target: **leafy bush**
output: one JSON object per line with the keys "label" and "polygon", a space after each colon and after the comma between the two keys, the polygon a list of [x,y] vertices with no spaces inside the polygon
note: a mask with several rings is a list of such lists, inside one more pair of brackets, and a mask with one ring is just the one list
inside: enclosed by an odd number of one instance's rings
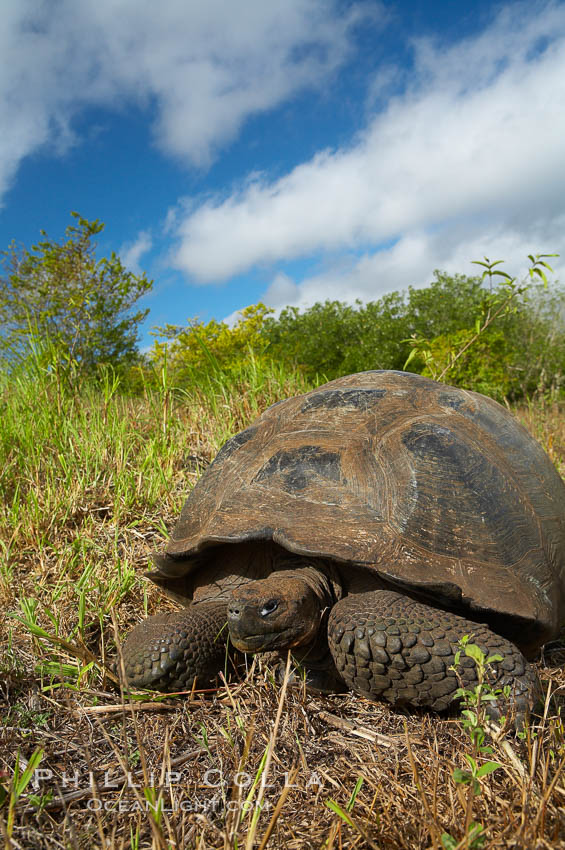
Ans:
{"label": "leafy bush", "polygon": [[261,303],[242,309],[235,325],[231,327],[226,323],[213,320],[205,324],[196,320],[189,322],[187,327],[170,325],[160,328],[156,328],[154,334],[157,338],[149,356],[153,368],[158,370],[166,367],[180,385],[191,383],[200,375],[212,372],[238,372],[250,355],[261,358],[266,344],[261,332],[266,318],[272,311]]}
{"label": "leafy bush", "polygon": [[337,301],[326,301],[301,312],[295,307],[285,308],[277,319],[267,317],[263,333],[270,342],[269,351],[278,358],[282,358],[299,366],[311,377],[318,375],[331,379],[340,375],[371,369],[402,369],[410,351],[407,339],[414,334],[431,337],[472,325],[474,316],[484,294],[480,280],[459,275],[451,276],[436,270],[435,278],[429,286],[423,289],[409,288],[406,293],[392,292],[375,301],[364,304],[358,300],[354,306]]}
{"label": "leafy bush", "polygon": [[[497,268],[503,261],[474,261],[485,269],[481,279],[489,282],[474,318],[474,327],[442,335],[433,339],[414,333],[408,341],[412,349],[405,365],[420,364],[420,371],[437,380],[444,380],[483,392],[501,400],[507,398],[516,399],[534,392],[556,396],[563,384],[563,366],[565,362],[565,293],[558,289],[550,290],[545,270],[553,271],[546,258],[557,255],[540,254],[528,256],[530,281],[538,277],[544,284],[536,287],[530,282],[520,283],[503,270]],[[498,286],[493,285],[495,276],[503,279]]]}
{"label": "leafy bush", "polygon": [[126,270],[116,253],[96,261],[94,237],[105,228],[98,220],[91,222],[72,212],[77,223],[66,228],[66,241],[59,243],[48,239],[42,230],[43,240],[29,250],[19,248],[13,243],[7,251],[2,252],[4,273],[0,278],[0,348],[5,361],[12,362],[20,356],[27,356],[29,340],[48,340],[49,352],[56,348],[58,365],[77,375],[95,374],[101,364],[122,368],[138,359],[137,336],[139,323],[146,317],[148,310],[130,311],[137,300],[151,289],[152,283],[145,275],[138,276]]}
{"label": "leafy bush", "polygon": [[531,256],[531,275],[541,277],[543,284],[519,284],[495,262],[478,262],[483,268],[482,278],[436,271],[429,286],[389,293],[372,302],[348,304],[337,300],[316,303],[306,310],[286,306],[278,316],[262,303],[245,307],[232,327],[223,321],[188,321],[186,326],[168,325],[154,329],[155,343],[146,357],[137,350],[138,327],[149,311],[132,309],[140,297],[151,289],[152,281],[128,272],[115,254],[96,261],[94,237],[105,228],[99,221],[90,222],[73,212],[76,224],[67,228],[65,240],[58,244],[46,237],[29,251],[12,246],[2,254],[5,274],[0,278],[0,356],[8,369],[35,346],[34,359],[40,368],[57,371],[58,380],[77,384],[77,379],[103,373],[102,366],[111,368],[119,378],[122,390],[134,394],[162,387],[194,387],[221,375],[223,380],[237,380],[248,363],[255,370],[274,365],[299,371],[308,382],[319,382],[355,372],[376,369],[407,369],[485,393],[500,400],[525,398],[537,392],[555,397],[562,392],[565,379],[565,289],[547,283],[545,255]]}
{"label": "leafy bush", "polygon": [[[233,328],[222,322],[190,322],[187,327],[168,326],[156,330],[158,338],[149,356],[154,370],[167,369],[172,381],[181,386],[193,385],[216,373],[237,373],[249,358],[261,363],[273,362],[300,371],[308,380],[319,382],[355,372],[373,369],[410,369],[437,379],[443,372],[447,381],[500,399],[517,399],[537,392],[551,392],[554,396],[562,390],[565,372],[565,291],[555,285],[518,285],[505,271],[491,271],[491,286],[486,288],[481,278],[435,272],[433,281],[425,288],[393,292],[367,304],[326,301],[301,311],[296,307],[285,307],[278,317],[262,303],[244,309]],[[503,284],[492,286],[494,273],[503,277]]]}
{"label": "leafy bush", "polygon": [[[447,380],[450,384],[471,389],[501,401],[510,395],[513,388],[512,370],[514,357],[516,353],[512,348],[510,341],[502,330],[493,329],[488,333],[478,338],[454,364],[449,371]],[[473,337],[475,331],[468,329],[461,329],[450,335],[441,335],[432,340],[430,347],[430,353],[436,364],[435,370],[425,364],[420,373],[428,377],[436,378],[438,368],[441,373],[453,359],[456,353],[462,349]]]}

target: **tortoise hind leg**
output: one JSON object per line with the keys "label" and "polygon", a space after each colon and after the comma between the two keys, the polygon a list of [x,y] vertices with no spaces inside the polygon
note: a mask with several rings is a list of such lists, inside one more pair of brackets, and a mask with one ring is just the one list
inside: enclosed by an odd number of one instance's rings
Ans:
{"label": "tortoise hind leg", "polygon": [[[488,626],[430,606],[393,591],[377,590],[347,597],[336,604],[331,611],[328,626],[329,645],[338,670],[350,688],[369,698],[383,699],[393,704],[420,706],[442,711],[451,703],[460,684],[452,667],[461,637],[468,635],[487,655],[500,654],[504,660],[492,665],[495,674],[488,681],[497,688],[509,684],[519,724],[532,704],[536,679],[533,669],[514,644],[492,631]],[[477,680],[475,662],[462,653],[458,670],[463,685],[473,687]],[[488,710],[493,717],[497,715],[496,705]]]}
{"label": "tortoise hind leg", "polygon": [[123,646],[123,658],[128,683],[133,686],[166,691],[182,690],[191,688],[195,678],[198,686],[205,686],[211,683],[224,665],[228,635],[226,602],[211,601],[199,603],[178,611],[169,611],[152,616],[136,626],[128,635]]}

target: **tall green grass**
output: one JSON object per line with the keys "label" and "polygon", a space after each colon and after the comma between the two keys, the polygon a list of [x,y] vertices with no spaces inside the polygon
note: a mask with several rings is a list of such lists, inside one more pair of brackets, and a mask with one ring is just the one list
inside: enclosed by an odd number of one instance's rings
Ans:
{"label": "tall green grass", "polygon": [[0,374],[0,587],[5,605],[22,611],[27,628],[47,631],[52,637],[73,639],[95,624],[100,631],[111,608],[127,596],[140,567],[146,566],[150,549],[161,546],[195,480],[226,439],[241,428],[273,402],[308,389],[301,377],[273,364],[249,358],[236,373],[212,368],[181,389],[171,383],[165,367],[142,385],[142,393],[135,398],[122,393],[120,381],[111,370],[102,370],[98,379],[80,383],[48,343],[33,343],[26,358]]}
{"label": "tall green grass", "polygon": [[98,499],[100,511],[110,513],[116,522],[132,521],[135,513],[158,503],[170,487],[172,477],[184,453],[199,450],[207,456],[264,409],[282,397],[306,391],[308,386],[301,376],[271,362],[260,362],[251,356],[235,374],[217,369],[194,376],[194,382],[180,389],[171,384],[165,368],[155,381],[145,383],[140,398],[122,394],[119,380],[109,369],[102,372],[99,380],[77,384],[61,374],[37,347],[30,350],[30,356],[9,372],[0,373],[0,477],[1,521],[18,530],[18,536],[30,537],[40,544],[54,527],[62,527]]}

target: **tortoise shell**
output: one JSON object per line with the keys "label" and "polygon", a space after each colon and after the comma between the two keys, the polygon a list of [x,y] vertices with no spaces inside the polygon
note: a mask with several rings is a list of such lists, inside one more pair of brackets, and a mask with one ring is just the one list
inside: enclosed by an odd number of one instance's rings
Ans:
{"label": "tortoise shell", "polygon": [[447,386],[415,374],[390,371],[370,371],[336,379],[314,390],[272,405],[248,428],[227,441],[189,495],[168,545],[166,561],[182,559],[169,575],[190,572],[192,564],[203,564],[199,554],[215,544],[270,540],[295,554],[331,559],[343,571],[360,570],[413,593],[436,597],[469,611],[484,612],[531,627],[529,641],[538,646],[557,634],[565,616],[565,486],[546,453],[504,407],[481,394]]}

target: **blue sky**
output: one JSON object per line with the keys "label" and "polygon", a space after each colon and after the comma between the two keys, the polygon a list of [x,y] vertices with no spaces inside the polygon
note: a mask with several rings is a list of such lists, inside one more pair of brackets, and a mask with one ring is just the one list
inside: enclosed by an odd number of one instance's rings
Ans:
{"label": "blue sky", "polygon": [[0,250],[14,240],[30,247],[45,229],[52,238],[62,238],[72,210],[107,224],[99,240],[100,256],[116,250],[128,267],[155,279],[141,344],[148,345],[151,325],[182,324],[192,317],[223,319],[260,299],[277,310],[287,304],[305,306],[326,298],[372,300],[388,291],[427,284],[436,269],[473,274],[473,258],[505,259],[510,272],[523,274],[527,253],[560,252],[555,275],[563,280],[565,245],[565,2],[542,2],[339,2],[335,0],[206,0],[166,0],[158,5],[152,0],[4,0],[0,26]]}

